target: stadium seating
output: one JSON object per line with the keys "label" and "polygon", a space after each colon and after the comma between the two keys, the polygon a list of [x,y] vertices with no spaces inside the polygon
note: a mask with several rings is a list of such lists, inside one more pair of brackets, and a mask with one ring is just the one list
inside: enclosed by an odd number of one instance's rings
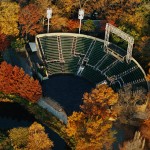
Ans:
{"label": "stadium seating", "polygon": [[101,60],[104,55],[105,55],[105,52],[103,50],[103,43],[102,43],[98,41],[96,41],[96,42],[89,57],[89,59],[88,64],[92,66],[95,66],[99,60]]}
{"label": "stadium seating", "polygon": [[90,81],[95,83],[95,84],[105,80],[105,76],[102,75],[99,71],[95,70],[89,66],[86,66],[83,71],[82,74],[82,76]]}
{"label": "stadium seating", "polygon": [[63,66],[64,68],[64,72],[67,73],[75,73],[77,72],[78,64],[77,66],[79,59],[79,57],[75,57],[72,53],[72,47],[73,41],[73,37],[63,36],[61,36],[61,40],[62,52],[64,60],[64,62],[65,62]]}
{"label": "stadium seating", "polygon": [[[111,53],[107,53],[103,48],[104,41],[93,37],[79,34],[65,33],[53,33],[49,34],[40,34],[36,37],[40,41],[36,44],[39,45],[39,50],[44,53],[44,58],[42,58],[46,65],[49,75],[61,73],[72,73],[76,75],[81,65],[85,68],[79,74],[88,80],[96,84],[100,83],[106,80],[109,85],[114,89],[117,90],[126,84],[131,83],[135,88],[142,87],[148,89],[147,83],[145,79],[145,74],[143,70],[133,57],[131,62],[127,64],[124,60],[120,60],[115,57]],[[125,56],[125,51],[124,51],[113,44],[109,44],[109,48],[113,49],[115,54],[116,48],[118,54],[120,51],[120,55]]]}
{"label": "stadium seating", "polygon": [[57,41],[57,37],[55,36],[51,36],[53,37],[44,37],[40,38],[41,45],[43,46],[44,54],[46,56],[46,60],[48,61],[51,60],[49,61],[54,60],[59,60],[59,54]]}
{"label": "stadium seating", "polygon": [[47,63],[47,69],[49,74],[52,74],[63,73],[63,69],[61,63],[59,62],[53,62],[51,63]]}
{"label": "stadium seating", "polygon": [[103,60],[97,67],[98,70],[102,71],[110,65],[116,60],[113,56],[109,55],[108,54],[105,58],[104,60],[103,58]]}
{"label": "stadium seating", "polygon": [[77,40],[75,53],[78,55],[78,54],[81,55],[85,55],[89,48],[93,40],[94,39],[90,39],[82,37],[77,37]]}

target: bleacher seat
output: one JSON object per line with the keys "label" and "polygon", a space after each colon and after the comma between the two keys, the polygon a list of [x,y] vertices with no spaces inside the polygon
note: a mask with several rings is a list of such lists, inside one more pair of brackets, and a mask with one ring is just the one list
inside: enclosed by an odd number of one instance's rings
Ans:
{"label": "bleacher seat", "polygon": [[81,55],[85,55],[91,44],[93,40],[94,39],[90,39],[82,37],[77,37],[77,40],[75,52],[78,56],[78,54]]}
{"label": "bleacher seat", "polygon": [[99,41],[96,41],[93,49],[91,52],[91,55],[90,53],[88,64],[92,66],[95,66],[99,60],[103,59],[102,58],[105,54],[105,52],[103,50],[103,43]]}
{"label": "bleacher seat", "polygon": [[[43,61],[47,63],[48,74],[66,73],[70,73],[77,74],[79,66],[84,65],[84,69],[80,75],[92,82],[96,84],[101,82],[107,80],[110,85],[113,89],[117,90],[127,83],[131,83],[137,88],[142,86],[146,89],[148,89],[147,83],[145,79],[145,75],[144,72],[138,63],[132,57],[131,63],[127,63],[123,60],[121,60],[114,56],[110,53],[105,52],[103,48],[104,41],[96,38],[80,34],[64,33],[54,33],[50,34],[41,34],[36,36],[40,42],[39,50],[41,48],[44,53],[44,57],[42,57]],[[125,51],[123,51],[113,44],[110,44],[109,47],[115,50],[117,47],[117,51],[120,55],[125,56]],[[109,80],[112,78],[114,80]]]}
{"label": "bleacher seat", "polygon": [[83,71],[81,75],[88,80],[95,83],[96,84],[104,80],[105,80],[105,76],[102,75],[99,71],[95,70],[89,66],[86,66]]}
{"label": "bleacher seat", "polygon": [[48,73],[52,75],[52,74],[63,73],[63,71],[62,66],[60,62],[54,62],[50,63],[47,63],[47,67]]}
{"label": "bleacher seat", "polygon": [[44,37],[40,38],[41,43],[43,47],[44,53],[45,57],[46,55],[46,60],[48,61],[55,60],[59,60],[59,54],[57,40],[57,36],[53,36],[51,37]]}

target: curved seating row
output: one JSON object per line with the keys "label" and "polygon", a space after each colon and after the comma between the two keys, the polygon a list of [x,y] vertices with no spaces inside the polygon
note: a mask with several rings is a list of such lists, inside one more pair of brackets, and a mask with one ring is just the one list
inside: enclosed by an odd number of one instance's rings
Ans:
{"label": "curved seating row", "polygon": [[90,81],[95,83],[96,84],[101,82],[105,80],[107,80],[110,85],[116,90],[120,88],[124,85],[130,83],[134,85],[136,87],[143,87],[147,89],[148,89],[147,83],[145,79],[145,75],[142,69],[138,63],[132,58],[131,62],[128,64],[124,61],[119,60],[115,57],[109,53],[106,53],[103,48],[103,40],[84,35],[74,34],[69,34],[57,33],[53,34],[45,34],[37,35],[37,37],[41,44],[45,58],[45,62],[47,63],[48,74],[65,73],[70,73],[77,74],[79,66],[84,66],[84,70],[79,74],[84,77]]}

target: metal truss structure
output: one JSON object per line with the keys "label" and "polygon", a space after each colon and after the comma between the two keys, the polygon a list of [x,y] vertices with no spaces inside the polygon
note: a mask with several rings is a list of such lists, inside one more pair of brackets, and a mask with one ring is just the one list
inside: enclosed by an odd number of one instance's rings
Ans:
{"label": "metal truss structure", "polygon": [[[134,38],[126,33],[122,31],[116,27],[108,23],[106,25],[105,33],[104,48],[105,52],[110,53],[108,52],[112,53],[113,51],[113,50],[109,48],[110,41],[109,43],[110,32],[111,33],[113,33],[118,36],[124,40],[128,42],[127,53],[125,57],[127,63],[130,63],[132,55],[133,46],[134,42]],[[114,52],[114,56],[115,55],[118,57],[119,54],[116,54],[116,52]],[[119,57],[124,59],[124,57],[121,56]]]}

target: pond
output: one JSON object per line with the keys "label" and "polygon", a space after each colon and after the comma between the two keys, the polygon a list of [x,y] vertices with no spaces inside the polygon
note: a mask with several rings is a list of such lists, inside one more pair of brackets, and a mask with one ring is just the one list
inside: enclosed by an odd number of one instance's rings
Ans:
{"label": "pond", "polygon": [[[33,115],[29,114],[30,113],[26,111],[24,107],[19,105],[20,104],[14,103],[6,103],[1,102],[0,105],[0,129],[10,129],[18,127],[28,127],[35,121],[40,122],[35,119]],[[51,140],[54,142],[54,146],[53,150],[69,150],[69,148],[67,148],[66,144],[63,139],[60,138],[56,133],[49,129],[50,128],[45,127],[46,131],[46,132]],[[44,126],[42,123],[41,124]]]}

